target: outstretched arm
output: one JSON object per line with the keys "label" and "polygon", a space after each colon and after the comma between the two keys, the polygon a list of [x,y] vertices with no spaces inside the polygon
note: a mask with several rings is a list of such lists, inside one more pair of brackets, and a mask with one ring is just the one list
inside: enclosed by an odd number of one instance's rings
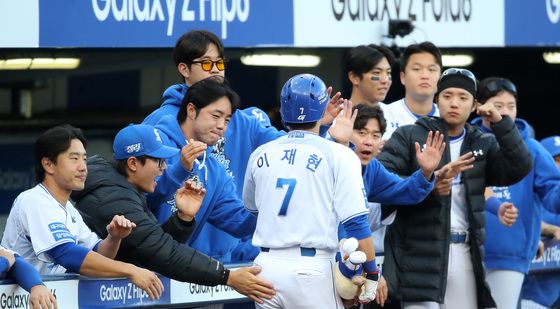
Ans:
{"label": "outstretched arm", "polygon": [[107,237],[102,241],[99,244],[97,251],[100,254],[111,259],[114,259],[119,249],[122,239],[126,237],[131,233],[132,229],[137,225],[121,215],[115,215],[112,220],[107,226],[106,229],[108,233]]}

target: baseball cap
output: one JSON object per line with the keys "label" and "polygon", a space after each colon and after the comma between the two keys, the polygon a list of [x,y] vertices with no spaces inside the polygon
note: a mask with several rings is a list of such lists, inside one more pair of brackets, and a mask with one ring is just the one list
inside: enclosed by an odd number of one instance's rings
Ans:
{"label": "baseball cap", "polygon": [[560,155],[560,136],[551,136],[541,140],[541,143],[546,150],[553,156],[551,157],[555,157]]}
{"label": "baseball cap", "polygon": [[438,93],[439,93],[448,88],[461,88],[472,94],[476,99],[477,89],[477,80],[474,74],[470,71],[466,69],[456,68],[449,68],[443,72],[438,83]]}
{"label": "baseball cap", "polygon": [[251,107],[241,110],[242,112],[251,117],[255,117],[259,122],[263,126],[267,127],[271,126],[271,122],[266,112],[257,107]]}
{"label": "baseball cap", "polygon": [[117,160],[126,159],[130,157],[148,156],[156,158],[168,158],[173,156],[179,152],[179,149],[163,145],[161,138],[157,129],[153,126],[142,124],[130,124],[130,125],[120,130],[115,137],[113,145],[114,157]]}

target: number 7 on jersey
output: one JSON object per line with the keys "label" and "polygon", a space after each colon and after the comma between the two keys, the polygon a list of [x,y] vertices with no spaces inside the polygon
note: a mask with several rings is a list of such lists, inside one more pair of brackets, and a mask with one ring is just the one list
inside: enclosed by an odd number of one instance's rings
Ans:
{"label": "number 7 on jersey", "polygon": [[287,184],[288,188],[286,194],[283,201],[278,215],[280,216],[284,216],[286,215],[288,206],[294,190],[296,183],[297,185],[297,180],[293,178],[277,178],[276,188],[284,188]]}

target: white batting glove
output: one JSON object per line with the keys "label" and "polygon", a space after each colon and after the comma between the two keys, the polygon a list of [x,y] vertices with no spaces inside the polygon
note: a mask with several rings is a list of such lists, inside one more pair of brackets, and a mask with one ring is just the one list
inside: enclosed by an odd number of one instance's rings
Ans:
{"label": "white batting glove", "polygon": [[359,302],[363,304],[367,304],[375,299],[378,283],[379,276],[377,272],[376,274],[370,274],[366,275],[365,283],[362,287],[361,292],[359,296]]}

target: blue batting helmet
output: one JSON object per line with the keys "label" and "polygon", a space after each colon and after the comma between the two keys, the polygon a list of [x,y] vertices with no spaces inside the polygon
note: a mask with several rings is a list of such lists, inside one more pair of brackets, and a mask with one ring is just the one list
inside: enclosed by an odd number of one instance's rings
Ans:
{"label": "blue batting helmet", "polygon": [[322,118],[325,109],[328,103],[329,99],[326,86],[320,78],[311,74],[299,74],[289,79],[282,88],[280,101],[281,104],[280,111],[283,123],[306,123],[318,121]]}

